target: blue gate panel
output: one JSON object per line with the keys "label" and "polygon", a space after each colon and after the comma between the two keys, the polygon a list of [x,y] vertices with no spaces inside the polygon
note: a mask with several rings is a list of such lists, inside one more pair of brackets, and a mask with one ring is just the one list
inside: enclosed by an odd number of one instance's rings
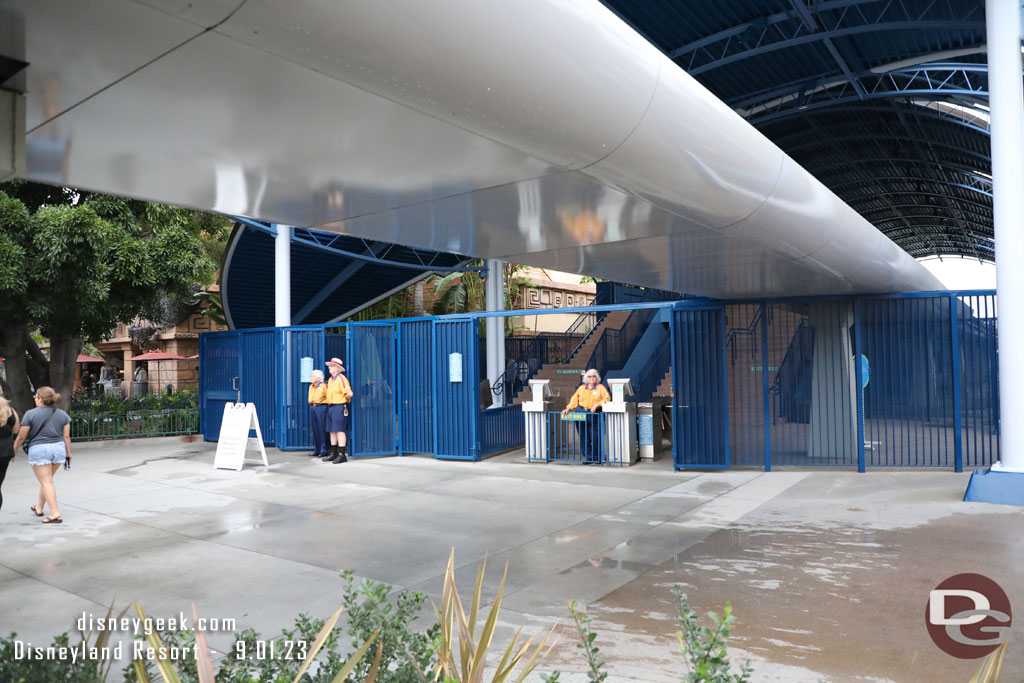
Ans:
{"label": "blue gate panel", "polygon": [[864,451],[867,466],[894,466],[953,467],[955,462],[955,444],[953,352],[949,297],[866,299],[860,302],[859,325],[863,348],[861,362],[869,368],[860,383],[864,388]]}
{"label": "blue gate panel", "polygon": [[326,373],[324,353],[324,331],[318,327],[313,329],[285,329],[283,333],[285,365],[283,371],[285,397],[281,405],[281,414],[283,441],[277,445],[283,449],[306,449],[312,447],[312,438],[308,405],[308,390],[311,384],[301,381],[301,359],[306,357],[313,358],[313,369]]}
{"label": "blue gate panel", "polygon": [[[347,372],[349,369],[347,339],[347,325],[333,325],[324,327],[324,362],[335,357],[340,359],[344,364]],[[326,366],[319,368],[326,372]]]}
{"label": "blue gate panel", "polygon": [[764,381],[771,368],[765,368],[762,318],[763,308],[762,304],[739,304],[726,306],[726,363],[729,404],[729,444],[731,464],[761,466],[765,464],[765,418]]}
{"label": "blue gate panel", "polygon": [[[668,346],[672,362],[674,463],[677,468],[725,468],[733,463],[750,466],[942,467],[959,469],[992,465],[999,457],[998,324],[995,292],[970,292],[811,298],[722,303],[696,299],[666,305],[672,327]],[[519,405],[481,411],[479,318],[467,317],[203,333],[200,337],[200,429],[207,440],[217,440],[225,402],[237,400],[255,403],[266,442],[288,449],[310,447],[307,384],[300,380],[301,358],[311,357],[319,370],[331,356],[344,360],[355,393],[350,438],[352,455],[389,455],[397,452],[432,453],[435,457],[470,460],[523,445],[524,420]],[[544,364],[561,362],[566,349],[579,343],[565,335],[506,340],[515,355],[514,376],[521,381]],[[554,448],[544,459],[582,458],[576,426],[558,424],[548,435]]]}
{"label": "blue gate panel", "polygon": [[[434,322],[434,366],[435,454],[437,458],[472,460],[478,459],[476,427],[480,402],[478,368],[476,355],[478,351],[478,322],[474,319],[461,320],[438,320]],[[458,359],[452,354],[459,354]]]}
{"label": "blue gate panel", "polygon": [[605,417],[604,413],[574,412],[563,416],[560,412],[552,411],[547,413],[547,430],[546,439],[547,447],[546,460],[554,462],[595,463],[604,464],[607,460]]}
{"label": "blue gate panel", "polygon": [[523,447],[525,443],[525,420],[521,404],[515,404],[482,410],[479,414],[480,453],[484,456],[506,450]]}
{"label": "blue gate panel", "polygon": [[433,385],[432,322],[428,319],[423,321],[403,322],[399,323],[399,371],[401,431],[400,446],[403,453],[434,453]]}
{"label": "blue gate panel", "polygon": [[967,467],[989,466],[999,460],[999,409],[997,319],[997,303],[995,294],[962,295],[954,299],[954,313],[957,326],[957,358],[959,362],[959,407],[960,443],[962,451],[962,464]]}
{"label": "blue gate panel", "polygon": [[395,377],[396,373],[395,330],[393,323],[353,323],[350,327],[352,363],[348,370],[354,393],[351,422],[352,456],[392,455],[396,453]]}
{"label": "blue gate panel", "polygon": [[852,300],[767,304],[764,335],[766,340],[765,358],[768,369],[768,427],[769,449],[767,465],[857,466],[859,462],[858,433],[858,383],[855,376],[855,308]]}
{"label": "blue gate panel", "polygon": [[212,332],[200,334],[200,418],[201,430],[206,441],[218,441],[225,403],[236,401],[237,395],[236,386],[241,374],[239,332]]}
{"label": "blue gate panel", "polygon": [[239,333],[241,344],[241,375],[239,383],[242,402],[255,404],[264,442],[270,444],[275,443],[277,409],[280,401],[278,375],[278,330],[243,331]]}
{"label": "blue gate panel", "polygon": [[690,309],[674,310],[672,322],[673,346],[673,435],[674,460],[676,468],[727,468],[729,464],[727,410],[727,391],[725,381],[725,317],[722,308]]}
{"label": "blue gate panel", "polygon": [[813,329],[805,312],[800,312],[795,305],[767,303],[765,315],[767,368],[769,381],[769,452],[772,465],[793,465],[806,464],[810,438],[811,380],[814,342]]}

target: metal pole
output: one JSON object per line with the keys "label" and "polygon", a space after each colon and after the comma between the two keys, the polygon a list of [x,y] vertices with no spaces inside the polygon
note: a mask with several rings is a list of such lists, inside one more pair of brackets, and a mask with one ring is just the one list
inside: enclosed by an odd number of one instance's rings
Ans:
{"label": "metal pole", "polygon": [[290,259],[290,248],[292,228],[290,226],[274,224],[275,236],[275,327],[286,327],[291,325]]}
{"label": "metal pole", "polygon": [[1021,6],[1019,0],[986,0],[986,14],[989,90],[995,248],[997,263],[997,294],[999,302],[999,344],[1003,352],[999,360],[1000,415],[1007,418],[1000,423],[1000,460],[992,469],[1024,472],[1024,409],[1024,307],[1024,276],[1020,264],[1024,256],[1024,158],[1024,93],[1022,89],[1021,38]]}
{"label": "metal pole", "polygon": [[[488,317],[486,321],[487,377],[493,390],[496,386],[499,376],[503,373],[505,365],[504,318],[500,317]],[[501,261],[489,258],[486,263],[487,269],[487,274],[485,286],[486,306],[487,311],[504,311],[504,296],[503,265]],[[508,398],[503,393],[493,394],[493,405],[497,407],[503,405]]]}

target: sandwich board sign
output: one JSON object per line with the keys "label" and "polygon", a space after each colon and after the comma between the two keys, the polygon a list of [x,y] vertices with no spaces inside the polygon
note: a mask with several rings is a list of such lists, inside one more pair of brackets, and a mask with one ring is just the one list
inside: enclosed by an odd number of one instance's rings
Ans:
{"label": "sandwich board sign", "polygon": [[[225,406],[214,463],[215,469],[232,469],[240,472],[246,459],[245,455],[248,450],[258,450],[262,458],[263,465],[269,466],[254,403],[235,403],[227,402]],[[255,430],[256,438],[249,438],[250,430]]]}

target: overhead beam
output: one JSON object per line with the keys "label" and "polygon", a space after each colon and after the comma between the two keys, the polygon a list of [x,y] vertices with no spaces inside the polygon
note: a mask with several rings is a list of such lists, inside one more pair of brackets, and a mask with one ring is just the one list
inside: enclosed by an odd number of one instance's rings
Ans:
{"label": "overhead beam", "polygon": [[318,307],[344,283],[366,265],[366,261],[358,260],[354,260],[346,266],[328,282],[312,297],[308,301],[299,312],[294,315],[295,324],[303,324],[310,314]]}
{"label": "overhead beam", "polygon": [[[854,115],[862,118],[865,113],[891,114],[892,110],[883,96],[869,96],[863,105],[854,98],[831,105],[822,104],[804,111],[793,109],[768,117],[747,119],[770,138],[772,129],[767,127],[768,124],[799,116],[803,117],[816,112],[830,115]],[[989,136],[989,127],[983,127],[950,111],[898,102],[895,98],[888,101],[906,104],[908,113],[915,117],[919,117],[963,127],[971,132]],[[903,97],[898,93],[893,93],[891,97]]]}
{"label": "overhead beam", "polygon": [[[775,13],[736,25],[693,41],[666,53],[669,57],[673,59],[725,40],[739,36],[753,29],[761,27],[766,27],[800,18],[800,11],[795,9],[787,11]],[[817,3],[818,12],[846,8],[879,1],[877,0],[838,0],[834,1]]]}
{"label": "overhead beam", "polygon": [[979,26],[984,27],[984,22],[965,22],[945,20],[934,20],[930,21],[896,21],[877,24],[868,24],[782,39],[709,61],[699,66],[683,66],[693,77],[730,64],[737,63],[761,55],[797,46],[820,42],[827,38],[831,39],[870,33],[945,30],[978,30]]}
{"label": "overhead beam", "polygon": [[[337,254],[349,258],[390,267],[415,270],[429,270],[433,272],[457,272],[480,271],[482,268],[437,266],[423,263],[409,263],[379,258],[337,248],[318,242],[315,238],[303,236],[303,233],[319,232],[306,228],[300,229],[298,234],[293,227],[292,242],[330,253]],[[251,219],[235,216],[228,216],[233,220],[243,224],[248,227],[273,235],[277,234],[273,228]],[[394,246],[391,243],[382,243],[388,247]]]}
{"label": "overhead beam", "polygon": [[[964,106],[970,107],[971,100],[984,101],[988,98],[987,73],[984,65],[968,64],[930,64],[878,74],[869,70],[848,74],[846,79],[838,79],[832,75],[826,75],[809,84],[805,81],[789,83],[728,103],[751,123],[759,124],[785,116],[858,100],[900,97],[945,98],[964,98]],[[983,119],[984,112],[979,111],[978,116]]]}
{"label": "overhead beam", "polygon": [[826,183],[830,190],[839,194],[839,189],[859,185],[872,184],[878,182],[909,183],[923,183],[929,186],[938,185],[959,189],[980,194],[988,198],[992,197],[991,189],[987,191],[979,187],[938,179],[924,179],[915,177],[899,176],[873,176],[868,178],[859,178],[837,183]]}
{"label": "overhead beam", "polygon": [[[842,136],[835,138],[834,142],[841,144],[856,143],[869,143],[883,140],[906,144],[906,138],[894,135],[879,135],[866,132],[861,135]],[[960,146],[943,142],[932,142],[938,146],[956,151],[962,154],[976,158],[986,166],[990,163],[990,157],[986,154],[966,149]],[[814,142],[783,149],[793,158],[801,152],[823,144],[820,140]],[[802,160],[796,159],[800,164],[805,165]],[[814,169],[808,168],[812,173]]]}

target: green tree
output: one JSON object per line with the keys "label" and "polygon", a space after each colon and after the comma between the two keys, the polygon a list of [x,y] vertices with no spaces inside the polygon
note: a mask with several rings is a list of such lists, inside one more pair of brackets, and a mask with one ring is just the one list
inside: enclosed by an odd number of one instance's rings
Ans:
{"label": "green tree", "polygon": [[[224,223],[224,218],[152,203],[17,181],[0,186],[0,355],[6,359],[6,391],[20,412],[31,407],[31,386],[49,384],[70,401],[76,358],[84,340],[98,340],[120,321],[140,316],[159,321],[167,300],[190,300],[198,289],[212,281],[215,266],[204,250],[203,235],[210,235]],[[50,341],[50,358],[46,359],[29,333],[36,329]]]}

